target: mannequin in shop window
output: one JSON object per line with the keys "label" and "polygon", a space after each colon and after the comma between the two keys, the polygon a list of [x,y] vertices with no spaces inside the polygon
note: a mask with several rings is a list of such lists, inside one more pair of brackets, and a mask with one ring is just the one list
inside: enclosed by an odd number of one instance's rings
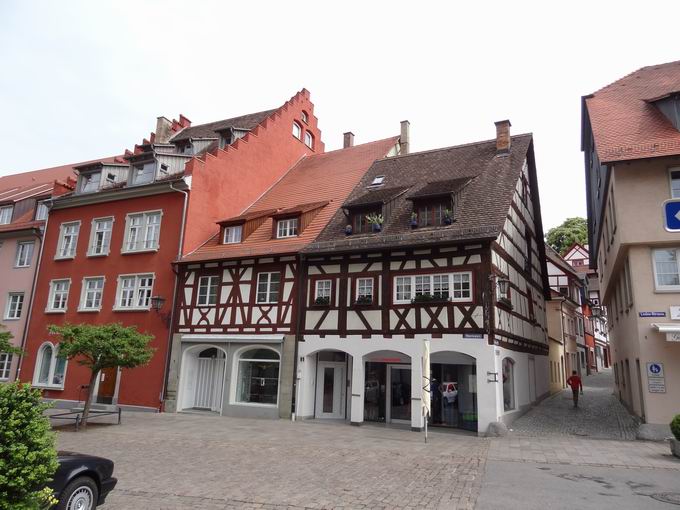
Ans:
{"label": "mannequin in shop window", "polygon": [[452,383],[448,383],[443,393],[443,398],[445,419],[445,423],[450,426],[454,426],[455,424],[454,415],[455,417],[455,409],[457,405],[457,400],[458,392],[456,386]]}
{"label": "mannequin in shop window", "polygon": [[434,378],[432,378],[430,384],[430,391],[432,402],[431,406],[432,410],[432,415],[431,419],[433,424],[442,424],[442,387],[440,383]]}

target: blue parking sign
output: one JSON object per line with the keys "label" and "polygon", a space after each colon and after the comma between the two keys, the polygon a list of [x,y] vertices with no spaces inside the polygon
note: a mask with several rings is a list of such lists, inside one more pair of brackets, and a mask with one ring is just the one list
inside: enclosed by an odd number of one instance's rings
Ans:
{"label": "blue parking sign", "polygon": [[673,232],[680,232],[680,199],[672,199],[664,202],[663,206],[664,212],[665,230]]}

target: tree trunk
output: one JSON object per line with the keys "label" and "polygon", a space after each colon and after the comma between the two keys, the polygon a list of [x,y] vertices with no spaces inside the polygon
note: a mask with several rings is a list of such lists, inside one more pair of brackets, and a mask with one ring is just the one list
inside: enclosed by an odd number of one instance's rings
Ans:
{"label": "tree trunk", "polygon": [[81,425],[84,430],[87,426],[87,422],[91,405],[92,398],[96,379],[99,373],[99,370],[93,370],[91,374],[90,381],[88,387],[86,400],[84,406]]}

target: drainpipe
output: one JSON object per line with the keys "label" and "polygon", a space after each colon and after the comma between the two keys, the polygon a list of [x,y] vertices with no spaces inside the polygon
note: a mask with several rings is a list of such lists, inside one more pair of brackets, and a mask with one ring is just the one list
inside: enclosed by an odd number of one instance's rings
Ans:
{"label": "drainpipe", "polygon": [[[172,294],[173,296],[168,325],[168,347],[166,356],[166,360],[163,379],[163,386],[161,394],[161,401],[159,407],[159,411],[167,395],[167,389],[172,347],[174,317],[177,294],[178,278],[178,272],[173,266],[173,273],[175,274],[173,290]],[[187,190],[181,190],[174,187],[174,183],[169,184],[170,189],[184,195],[184,199],[182,215],[182,221],[181,226],[177,260],[181,258],[183,250],[183,244],[185,232],[188,203],[189,194]]]}
{"label": "drainpipe", "polygon": [[563,380],[562,385],[564,389],[566,386],[565,382],[567,378],[566,374],[567,370],[567,359],[568,361],[566,350],[566,341],[564,323],[564,315],[563,306],[565,299],[561,297],[560,306],[560,314],[561,334],[563,341],[563,367],[561,367],[563,374]]}
{"label": "drainpipe", "polygon": [[28,331],[31,319],[37,285],[38,275],[44,249],[44,242],[49,220],[49,212],[53,205],[53,201],[51,199],[45,202],[48,208],[47,218],[45,221],[43,233],[33,234],[40,240],[40,248],[35,268],[32,285],[31,296],[21,341],[21,348],[22,352],[19,356],[15,380],[19,380],[25,352],[25,348],[27,341]]}
{"label": "drainpipe", "polygon": [[299,380],[297,376],[298,369],[299,343],[301,340],[302,320],[303,300],[304,290],[303,285],[306,280],[303,273],[304,255],[299,253],[297,281],[298,279],[297,299],[296,322],[295,333],[294,366],[293,381],[294,389],[293,394],[294,404],[292,407],[291,421],[295,421],[297,412],[296,412],[299,405]]}

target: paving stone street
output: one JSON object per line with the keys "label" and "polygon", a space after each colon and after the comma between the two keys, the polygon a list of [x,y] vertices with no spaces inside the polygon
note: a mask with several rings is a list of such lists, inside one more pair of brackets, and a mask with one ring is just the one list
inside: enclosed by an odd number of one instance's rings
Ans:
{"label": "paving stone street", "polygon": [[[422,434],[401,429],[370,425],[351,427],[343,423],[313,421],[297,422],[228,418],[209,415],[126,413],[122,426],[93,426],[85,432],[61,431],[58,437],[59,448],[102,455],[114,459],[119,483],[104,508],[118,510],[133,508],[158,509],[328,509],[332,508],[387,509],[454,509],[495,508],[504,494],[515,494],[505,507],[542,508],[569,508],[571,497],[586,497],[593,508],[602,508],[601,499],[626,489],[648,508],[669,507],[651,496],[679,492],[673,483],[680,479],[680,461],[671,457],[666,443],[631,441],[629,427],[606,385],[607,374],[587,378],[583,407],[577,411],[570,410],[571,403],[560,395],[548,399],[517,422],[510,436],[503,438],[480,438],[466,433],[432,432],[426,445]],[[542,480],[553,491],[565,490],[565,495],[558,503],[542,497],[535,480]],[[608,402],[610,415],[599,413],[597,399]],[[534,506],[520,495],[532,493]],[[660,486],[649,483],[652,472]],[[561,419],[551,419],[551,413],[563,414]]]}

